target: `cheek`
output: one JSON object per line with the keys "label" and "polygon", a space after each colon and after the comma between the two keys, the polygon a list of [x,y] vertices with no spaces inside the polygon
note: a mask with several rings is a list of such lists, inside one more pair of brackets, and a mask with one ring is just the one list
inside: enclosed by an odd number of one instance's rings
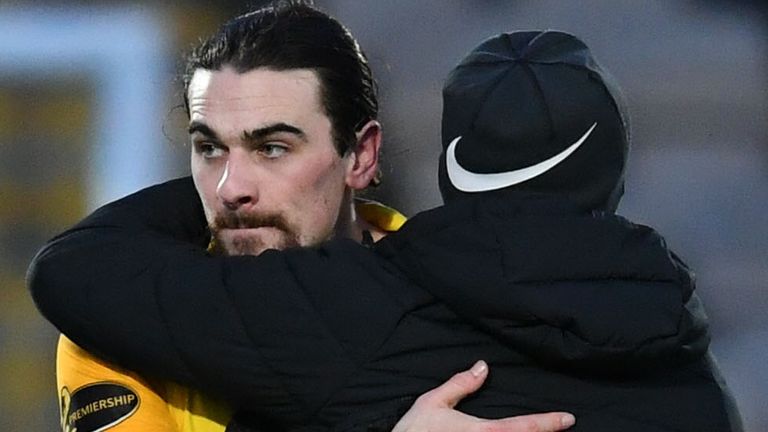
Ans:
{"label": "cheek", "polygon": [[311,181],[307,183],[307,188],[311,194],[315,197],[315,203],[324,207],[337,207],[339,202],[343,196],[345,188],[345,174],[342,167],[343,165],[340,159],[334,158],[324,164],[310,175]]}
{"label": "cheek", "polygon": [[207,221],[211,222],[213,217],[216,200],[216,187],[218,180],[215,172],[211,168],[198,160],[193,155],[191,163],[191,170],[194,183],[204,209]]}
{"label": "cheek", "polygon": [[302,181],[294,183],[295,188],[293,194],[296,198],[292,203],[298,219],[304,227],[312,227],[311,231],[326,232],[334,227],[345,192],[344,174],[340,160],[337,159],[305,168],[299,175]]}

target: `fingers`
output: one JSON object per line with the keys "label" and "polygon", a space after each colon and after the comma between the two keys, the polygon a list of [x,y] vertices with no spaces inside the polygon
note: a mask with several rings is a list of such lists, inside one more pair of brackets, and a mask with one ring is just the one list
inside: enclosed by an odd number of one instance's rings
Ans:
{"label": "fingers", "polygon": [[[574,425],[576,421],[572,414],[563,412],[557,412],[527,415],[494,420],[483,420],[452,410],[459,401],[479,389],[483,384],[489,373],[488,365],[482,360],[475,363],[471,369],[458,373],[441,385],[420,396],[413,405],[409,413],[418,420],[419,413],[434,413],[423,417],[427,419],[426,425],[434,426],[438,424],[439,416],[433,415],[440,412],[448,413],[451,421],[437,429],[431,427],[426,430],[457,430],[477,432],[555,432],[567,429]],[[406,430],[414,429],[407,426],[412,424],[420,424],[409,417],[409,422],[403,422],[410,414],[406,414],[397,425],[406,424],[399,429]],[[444,411],[445,407],[451,411]]]}
{"label": "fingers", "polygon": [[419,397],[416,403],[421,404],[428,404],[432,406],[453,408],[459,401],[468,395],[478,390],[484,382],[488,374],[488,366],[484,361],[480,360],[473,365],[471,369],[455,374],[446,382]]}
{"label": "fingers", "polygon": [[527,415],[495,420],[487,420],[483,421],[481,426],[482,432],[552,432],[561,431],[569,428],[575,424],[576,420],[572,414],[563,412],[554,412],[552,413]]}

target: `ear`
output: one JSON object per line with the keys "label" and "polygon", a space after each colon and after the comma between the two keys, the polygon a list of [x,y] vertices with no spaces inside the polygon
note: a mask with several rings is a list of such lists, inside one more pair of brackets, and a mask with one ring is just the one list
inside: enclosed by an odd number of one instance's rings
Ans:
{"label": "ear", "polygon": [[362,127],[356,134],[356,148],[350,152],[350,164],[347,170],[346,183],[351,189],[358,190],[366,189],[376,175],[378,170],[379,154],[382,137],[382,131],[381,126],[376,120],[371,120]]}

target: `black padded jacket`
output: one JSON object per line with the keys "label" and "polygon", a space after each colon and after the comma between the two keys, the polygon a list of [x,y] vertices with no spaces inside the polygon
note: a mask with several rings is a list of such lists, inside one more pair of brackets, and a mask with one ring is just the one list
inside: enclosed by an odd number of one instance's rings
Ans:
{"label": "black padded jacket", "polygon": [[490,363],[491,375],[482,390],[460,404],[461,411],[490,418],[559,410],[573,411],[579,421],[573,431],[740,431],[738,416],[707,352],[709,336],[690,272],[653,230],[608,213],[584,213],[554,198],[521,193],[478,196],[416,215],[402,230],[367,248],[348,240],[333,240],[313,248],[266,252],[257,257],[211,257],[204,249],[207,234],[200,204],[190,179],[181,179],[153,187],[101,208],[73,228],[51,240],[34,258],[27,281],[40,312],[77,344],[106,359],[148,375],[169,378],[223,397],[244,413],[241,426],[253,421],[270,430],[313,431],[389,430],[417,396],[481,358]]}

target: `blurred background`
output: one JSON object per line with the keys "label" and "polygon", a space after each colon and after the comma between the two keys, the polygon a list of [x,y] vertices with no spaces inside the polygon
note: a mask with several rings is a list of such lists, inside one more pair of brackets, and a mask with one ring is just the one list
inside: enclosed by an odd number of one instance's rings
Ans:
{"label": "blurred background", "polygon": [[[372,194],[410,214],[441,204],[436,182],[442,80],[452,66],[480,41],[503,31],[551,28],[579,34],[622,86],[630,109],[633,135],[626,194],[619,212],[631,219],[656,227],[697,273],[700,293],[711,317],[713,349],[738,402],[749,432],[768,431],[768,281],[768,80],[768,7],[759,1],[664,0],[316,0],[316,4],[339,18],[356,35],[369,57],[380,85],[385,141],[384,185]],[[59,428],[54,371],[55,329],[40,317],[26,292],[24,277],[28,262],[43,242],[101,204],[152,183],[189,172],[184,119],[176,73],[181,56],[191,44],[230,17],[260,3],[185,1],[167,2],[0,0],[0,389],[0,431],[51,431]]]}

